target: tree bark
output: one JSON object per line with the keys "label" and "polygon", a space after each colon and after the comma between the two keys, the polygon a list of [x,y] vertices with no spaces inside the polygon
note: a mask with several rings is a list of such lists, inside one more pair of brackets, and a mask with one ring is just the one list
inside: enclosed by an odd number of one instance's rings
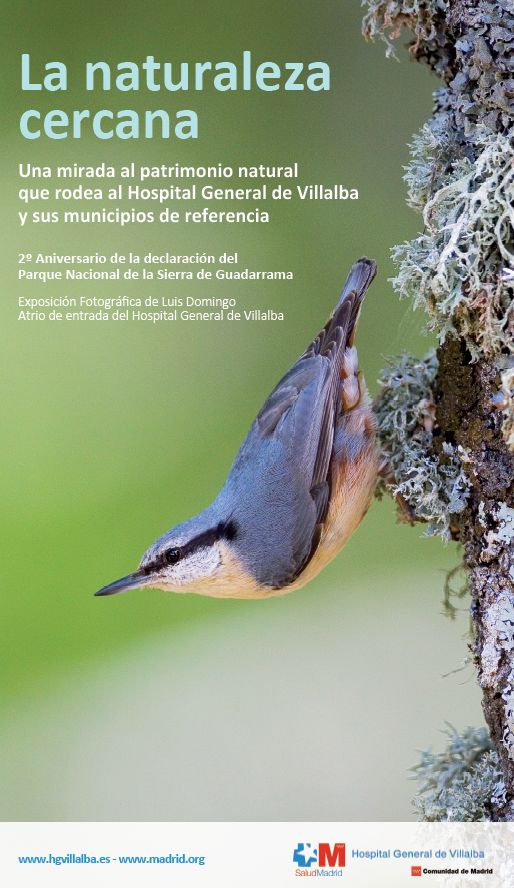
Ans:
{"label": "tree bark", "polygon": [[504,804],[492,812],[493,819],[514,820],[514,773],[512,723],[511,709],[514,696],[514,651],[512,643],[514,608],[513,584],[510,577],[513,561],[508,521],[512,520],[507,510],[512,508],[514,517],[514,455],[507,447],[503,437],[501,413],[492,406],[495,393],[499,387],[499,372],[492,362],[482,361],[472,363],[463,342],[451,338],[438,350],[439,364],[435,385],[438,438],[455,441],[466,453],[466,469],[470,482],[470,494],[467,506],[454,530],[454,534],[464,547],[464,559],[468,572],[474,635],[472,649],[483,694],[483,710],[501,766],[506,791]]}
{"label": "tree bark", "polygon": [[[503,775],[490,801],[491,820],[514,820],[514,292],[514,184],[512,144],[514,113],[514,0],[369,0],[363,30],[367,37],[384,36],[390,49],[405,25],[414,32],[410,47],[412,57],[429,65],[444,83],[435,94],[434,115],[412,148],[412,161],[406,177],[411,205],[424,213],[425,230],[417,239],[394,249],[400,266],[395,288],[424,306],[439,337],[437,370],[425,397],[404,409],[419,420],[406,425],[402,440],[395,432],[387,386],[395,376],[390,373],[379,409],[379,427],[395,472],[396,487],[419,518],[427,519],[427,495],[422,476],[427,466],[439,480],[440,496],[435,507],[431,488],[430,508],[437,519],[435,527],[462,544],[469,581],[473,627],[472,651],[483,696],[483,710]],[[448,491],[448,466],[464,478],[465,504],[456,505]]]}

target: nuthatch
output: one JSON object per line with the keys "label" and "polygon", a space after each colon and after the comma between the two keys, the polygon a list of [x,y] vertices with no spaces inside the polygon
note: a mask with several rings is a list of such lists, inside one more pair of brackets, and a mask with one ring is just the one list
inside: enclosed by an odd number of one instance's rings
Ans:
{"label": "nuthatch", "polygon": [[148,549],[135,572],[102,588],[95,595],[111,595],[142,586],[177,592],[191,592],[217,597],[258,599],[294,591],[313,579],[338,553],[359,524],[370,504],[376,484],[380,461],[375,439],[375,423],[353,340],[362,300],[376,273],[376,263],[363,257],[352,267],[335,310],[324,328],[281,380],[262,407],[236,457],[225,484],[214,502],[200,514],[168,531]]}

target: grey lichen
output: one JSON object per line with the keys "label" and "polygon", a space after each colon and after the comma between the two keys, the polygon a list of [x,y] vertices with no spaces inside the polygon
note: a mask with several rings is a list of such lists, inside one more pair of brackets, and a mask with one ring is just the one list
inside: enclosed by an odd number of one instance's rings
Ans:
{"label": "grey lichen", "polygon": [[424,821],[491,821],[494,810],[504,803],[505,791],[498,759],[486,728],[467,727],[460,734],[450,725],[446,733],[450,741],[445,751],[438,754],[423,750],[420,763],[413,768],[415,778],[420,782],[420,790],[412,802]]}
{"label": "grey lichen", "polygon": [[425,61],[442,78],[444,86],[435,93],[435,115],[413,142],[406,178],[409,204],[423,214],[424,232],[414,240],[396,247],[393,254],[400,268],[393,284],[401,296],[408,296],[428,311],[431,326],[442,343],[450,332],[463,337],[474,359],[514,353],[514,322],[511,316],[514,294],[514,173],[511,131],[514,108],[514,0],[478,0],[474,2],[443,0],[362,0],[367,9],[363,25],[364,34],[371,39],[379,36],[385,39],[390,52],[404,25],[413,32],[409,50],[416,59]]}
{"label": "grey lichen", "polygon": [[[488,616],[484,626],[484,637],[482,649],[481,663],[480,682],[483,687],[488,687],[492,685],[502,659],[513,651],[514,604],[511,596],[505,594],[497,598],[488,610]],[[512,692],[510,676],[502,692],[510,697]],[[514,743],[510,741],[506,744],[509,749],[513,747]]]}
{"label": "grey lichen", "polygon": [[406,354],[382,371],[379,381],[381,392],[375,403],[380,443],[387,462],[390,486],[394,495],[399,496],[408,504],[417,518],[428,523],[427,533],[440,535],[449,540],[452,516],[462,512],[466,504],[469,483],[456,448],[449,444],[444,444],[442,456],[436,454],[433,445],[435,422],[435,408],[433,386],[437,370],[436,352],[431,351],[422,360]]}
{"label": "grey lichen", "polygon": [[503,742],[507,749],[511,759],[514,759],[514,668],[510,673],[506,684],[502,693],[502,697],[505,707],[506,723],[504,727],[503,738]]}
{"label": "grey lichen", "polygon": [[462,130],[468,136],[477,125],[484,125],[493,132],[502,132],[509,128],[514,108],[514,3],[510,0],[479,0],[462,4],[458,16],[453,16],[452,4],[445,0],[362,0],[368,11],[364,19],[364,33],[370,39],[380,36],[386,41],[388,55],[394,55],[394,40],[399,37],[403,26],[407,26],[414,35],[409,49],[416,59],[426,62],[445,82],[446,86],[436,93],[438,111],[447,115],[454,131]]}
{"label": "grey lichen", "polygon": [[393,283],[401,297],[412,297],[416,306],[424,305],[430,317],[430,327],[436,331],[442,343],[450,332],[463,337],[473,358],[514,352],[514,317],[512,311],[514,292],[514,174],[512,141],[505,136],[482,133],[476,143],[481,150],[474,164],[465,158],[457,162],[435,193],[429,193],[439,148],[443,152],[446,144],[427,126],[414,145],[413,159],[406,172],[410,204],[417,208],[423,207],[424,232],[418,238],[396,247],[392,253],[400,268]]}
{"label": "grey lichen", "polygon": [[427,202],[432,196],[444,183],[448,170],[454,163],[455,146],[447,127],[436,118],[423,126],[420,132],[415,135],[410,145],[410,161],[405,170],[404,179],[408,186],[407,203],[417,212],[422,213]]}
{"label": "grey lichen", "polygon": [[[514,509],[509,507],[505,502],[496,503],[486,509],[485,505],[481,501],[478,512],[478,520],[484,531],[482,536],[483,542],[481,556],[481,560],[486,563],[493,558],[497,558],[503,548],[514,548]],[[512,646],[514,650],[514,640]]]}
{"label": "grey lichen", "polygon": [[499,404],[503,412],[502,432],[506,443],[510,450],[514,452],[514,368],[508,368],[501,373],[501,382]]}
{"label": "grey lichen", "polygon": [[[506,586],[489,605],[483,624],[483,634],[481,660],[480,683],[485,688],[493,686],[495,677],[499,670],[501,662],[508,658],[512,660],[514,649],[514,592]],[[500,502],[487,509],[481,502],[478,513],[478,519],[483,531],[483,546],[481,560],[486,563],[514,550],[514,508],[509,507],[505,502]],[[506,678],[502,691],[505,715],[502,743],[506,748],[510,759],[514,761],[514,667],[512,667]],[[510,564],[509,579],[514,582],[514,570],[511,559],[507,554],[506,564]]]}

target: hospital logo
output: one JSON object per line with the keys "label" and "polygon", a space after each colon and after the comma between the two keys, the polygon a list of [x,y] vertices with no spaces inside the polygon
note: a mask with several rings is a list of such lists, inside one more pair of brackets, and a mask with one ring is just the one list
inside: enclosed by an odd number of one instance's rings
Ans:
{"label": "hospital logo", "polygon": [[[339,842],[332,845],[328,843],[319,843],[299,842],[293,852],[293,861],[296,865],[296,875],[306,874],[302,871],[309,870],[309,875],[325,876],[332,875],[342,875],[342,870],[346,863],[345,858],[345,843]],[[336,873],[334,871],[337,867],[341,872]]]}

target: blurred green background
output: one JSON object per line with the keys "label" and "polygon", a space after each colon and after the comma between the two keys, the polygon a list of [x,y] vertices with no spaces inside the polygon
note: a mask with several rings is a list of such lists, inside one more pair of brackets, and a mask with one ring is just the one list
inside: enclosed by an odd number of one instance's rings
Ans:
{"label": "blurred green background", "polygon": [[[359,2],[170,2],[149,4],[19,0],[10,10],[2,36],[4,121],[8,123],[0,169],[3,198],[3,492],[2,784],[0,815],[7,820],[402,820],[413,818],[407,770],[423,745],[439,746],[444,719],[460,726],[482,720],[471,667],[442,679],[461,665],[467,653],[465,612],[454,624],[441,617],[444,573],[459,560],[455,549],[420,537],[420,530],[397,525],[391,500],[376,504],[342,555],[303,591],[267,602],[218,601],[146,591],[100,601],[92,596],[97,587],[134,569],[145,547],[167,528],[205,506],[217,492],[245,433],[265,396],[324,322],[352,262],[363,253],[378,259],[380,274],[366,303],[359,333],[360,356],[371,391],[386,356],[405,350],[424,352],[430,343],[419,332],[424,322],[391,292],[389,247],[415,234],[421,221],[405,207],[402,174],[409,139],[429,115],[434,80],[402,52],[400,64],[386,60],[383,46],[366,45],[361,37]],[[18,227],[17,163],[60,164],[78,163],[300,164],[303,182],[343,183],[360,189],[360,201],[273,203],[270,225]],[[259,60],[326,59],[332,68],[330,93],[296,93],[86,94],[81,87],[85,60],[205,59],[237,61],[245,48]],[[294,270],[294,282],[31,285],[16,282],[18,251],[51,252],[239,252],[242,267]],[[236,296],[243,306],[278,308],[288,313],[284,324],[29,324],[16,321],[18,295],[127,295]],[[18,115],[28,108],[194,108],[200,116],[199,141],[104,142],[93,139],[27,142],[18,135]],[[70,90],[35,98],[19,89],[20,52],[30,52],[35,72],[46,61],[65,60],[70,72]]]}

